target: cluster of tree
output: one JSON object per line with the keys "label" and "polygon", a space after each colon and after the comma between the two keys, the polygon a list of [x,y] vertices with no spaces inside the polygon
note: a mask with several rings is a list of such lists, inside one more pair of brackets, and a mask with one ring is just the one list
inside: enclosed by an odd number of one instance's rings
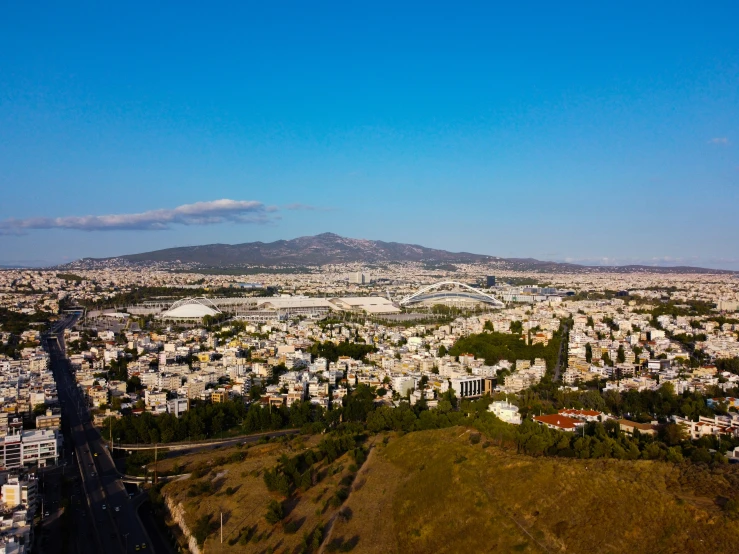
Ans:
{"label": "cluster of tree", "polygon": [[128,359],[125,357],[109,361],[108,369],[108,374],[111,380],[128,381]]}
{"label": "cluster of tree", "polygon": [[148,412],[139,415],[127,414],[119,419],[108,418],[102,427],[103,434],[108,441],[112,436],[114,440],[129,444],[136,443],[165,443],[190,440],[199,440],[218,437],[220,433],[236,428],[245,420],[247,413],[245,404],[241,401],[233,401],[218,403],[192,401],[190,408],[179,418],[171,414],[155,416]]}
{"label": "cluster of tree", "polygon": [[319,476],[315,469],[315,465],[324,460],[329,463],[351,450],[356,452],[357,440],[351,433],[346,433],[335,436],[324,438],[317,447],[292,457],[282,456],[277,466],[270,470],[265,471],[263,477],[269,491],[278,492],[284,496],[289,496],[294,490],[299,489],[306,491],[318,481]]}
{"label": "cluster of tree", "polygon": [[620,291],[610,290],[607,289],[603,291],[582,291],[568,297],[568,300],[578,301],[581,300],[604,300],[616,298],[619,292]]}
{"label": "cluster of tree", "polygon": [[514,286],[538,286],[539,282],[535,279],[527,277],[507,277],[503,280],[507,283]]}
{"label": "cluster of tree", "polygon": [[18,335],[12,334],[8,337],[8,341],[4,343],[0,342],[0,355],[5,356],[12,359],[20,359],[23,346]]}
{"label": "cluster of tree", "polygon": [[76,274],[68,273],[57,273],[56,277],[63,280],[71,282],[79,283],[85,280],[85,278]]}
{"label": "cluster of tree", "polygon": [[366,425],[368,430],[375,433],[390,430],[408,432],[419,430],[437,429],[464,424],[466,415],[463,411],[453,411],[451,403],[447,401],[440,401],[436,410],[429,410],[417,404],[412,409],[408,403],[401,403],[398,408],[381,407],[371,412],[367,418]]}
{"label": "cluster of tree", "polygon": [[103,436],[108,440],[112,437],[125,443],[165,443],[212,438],[217,438],[222,432],[237,432],[247,434],[291,428],[300,429],[306,433],[317,433],[336,425],[341,418],[342,409],[327,411],[320,406],[309,402],[294,403],[290,408],[284,405],[277,407],[262,406],[259,402],[252,403],[248,408],[242,400],[238,399],[222,403],[192,401],[190,409],[178,418],[170,414],[164,414],[155,416],[148,412],[137,415],[130,413],[118,419],[110,418],[105,421],[102,428]]}
{"label": "cluster of tree", "polygon": [[214,315],[205,315],[202,319],[202,324],[206,329],[210,330],[215,326],[220,325],[227,320],[229,316],[224,313],[219,313]]}
{"label": "cluster of tree", "polygon": [[331,341],[321,342],[317,342],[312,345],[308,351],[315,357],[323,357],[332,362],[336,362],[340,356],[347,356],[357,360],[363,359],[367,354],[376,352],[376,347],[369,345],[359,343],[351,342],[347,339],[337,345]]}
{"label": "cluster of tree", "polygon": [[698,416],[713,416],[714,412],[706,405],[706,397],[697,392],[687,391],[680,395],[675,394],[673,387],[670,383],[666,383],[656,390],[645,390],[641,391],[631,390],[620,393],[612,390],[604,391],[601,395],[603,399],[603,411],[619,416],[627,415],[632,419],[643,422],[655,420],[665,420],[672,415],[681,415],[692,420],[697,420]]}
{"label": "cluster of tree", "polygon": [[673,317],[682,316],[703,316],[712,314],[715,304],[703,301],[695,300],[682,300],[678,302],[674,301],[662,302],[651,310],[644,313],[649,313],[652,317],[654,326],[658,325],[656,319],[661,315],[669,315]]}
{"label": "cluster of tree", "polygon": [[210,533],[217,528],[217,522],[210,512],[199,517],[196,521],[193,527],[192,533],[198,544],[202,546]]}
{"label": "cluster of tree", "polygon": [[[55,317],[54,314],[38,311],[33,314],[20,313],[6,308],[0,308],[0,329],[14,335],[19,335],[25,331],[31,329],[31,325],[40,323],[45,324]],[[36,329],[42,329],[37,326]]]}
{"label": "cluster of tree", "polygon": [[67,349],[76,352],[81,352],[90,349],[90,344],[98,339],[98,334],[96,330],[82,330],[80,333],[80,338],[76,340],[67,343]]}
{"label": "cluster of tree", "polygon": [[722,391],[712,386],[705,391],[706,395],[688,390],[679,395],[675,393],[672,384],[666,383],[656,390],[647,390],[641,391],[631,390],[623,392],[612,390],[598,390],[602,382],[594,381],[582,385],[588,390],[572,391],[561,391],[553,384],[544,382],[522,393],[516,401],[523,416],[542,413],[555,413],[562,408],[592,409],[639,422],[649,422],[654,420],[665,421],[672,415],[680,415],[692,420],[697,420],[699,416],[711,417],[716,413],[725,413],[725,410],[709,408],[706,402],[707,398],[731,394],[731,391]]}
{"label": "cluster of tree", "polygon": [[284,405],[277,407],[264,407],[255,401],[249,408],[240,429],[246,433],[253,433],[287,428],[300,429],[306,432],[318,432],[322,431],[339,420],[341,414],[336,411],[326,411],[321,406],[308,402],[293,403],[289,408]]}
{"label": "cluster of tree", "polygon": [[[523,333],[523,325],[521,321],[515,320],[517,321],[511,321],[509,329],[511,334],[519,335]],[[486,321],[483,328],[487,331],[494,332],[494,327],[491,321]]]}
{"label": "cluster of tree", "polygon": [[682,344],[682,345],[690,347],[697,341],[704,341],[708,339],[706,333],[696,333],[692,335],[688,335],[684,333],[678,334],[671,334],[670,337],[673,340]]}
{"label": "cluster of tree", "polygon": [[37,330],[42,331],[45,325],[53,318],[53,314],[42,312],[37,312],[32,315],[17,312],[0,307],[0,330],[10,333],[10,335],[5,343],[0,342],[0,354],[13,359],[19,359],[23,348],[36,346],[36,344],[29,343],[21,341],[20,335],[25,331],[33,328]]}
{"label": "cluster of tree", "polygon": [[722,372],[726,371],[730,372],[734,374],[739,374],[739,357],[735,357],[733,358],[721,358],[717,359],[715,363],[718,370]]}
{"label": "cluster of tree", "polygon": [[430,312],[434,314],[451,318],[456,317],[470,311],[462,308],[440,304],[436,304],[431,307]]}
{"label": "cluster of tree", "polygon": [[552,370],[556,364],[559,348],[560,332],[556,333],[552,340],[545,346],[543,344],[527,345],[521,335],[493,332],[487,332],[480,334],[475,334],[459,339],[448,352],[455,357],[465,353],[472,353],[477,358],[483,358],[488,365],[494,365],[503,359],[513,362],[518,359],[532,360],[537,357],[546,359],[548,369]]}
{"label": "cluster of tree", "polygon": [[[246,294],[243,289],[231,287],[200,288],[194,289],[174,287],[162,287],[143,286],[134,288],[128,292],[120,292],[105,300],[80,300],[80,304],[90,308],[98,308],[114,306],[126,306],[139,303],[154,298],[184,298],[192,296],[204,296],[208,295],[216,297],[265,296],[263,295],[273,296],[274,290],[261,290],[259,294]],[[98,286],[96,290],[102,290]]]}
{"label": "cluster of tree", "polygon": [[534,456],[545,455],[586,459],[591,458],[610,458],[631,460],[642,459],[667,461],[677,463],[687,460],[697,463],[726,463],[725,453],[732,440],[722,448],[710,440],[693,443],[686,438],[684,430],[679,425],[669,424],[662,426],[656,438],[634,431],[634,437],[621,432],[619,424],[616,420],[609,420],[604,423],[592,422],[583,427],[582,432],[570,433],[551,430],[527,419],[516,429],[515,444],[518,451]]}

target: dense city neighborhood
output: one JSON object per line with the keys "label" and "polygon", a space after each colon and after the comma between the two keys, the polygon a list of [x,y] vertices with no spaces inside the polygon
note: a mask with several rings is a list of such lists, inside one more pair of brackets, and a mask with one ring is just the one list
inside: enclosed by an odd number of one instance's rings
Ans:
{"label": "dense city neighborhood", "polygon": [[[370,431],[409,430],[446,425],[485,412],[503,425],[525,453],[580,457],[612,457],[725,462],[739,459],[739,286],[733,274],[496,274],[489,268],[460,264],[453,273],[410,263],[369,269],[353,264],[303,272],[254,274],[247,283],[237,276],[120,267],[56,271],[10,270],[0,272],[2,323],[0,453],[2,468],[3,536],[7,553],[31,543],[34,518],[42,518],[36,472],[58,465],[63,448],[61,404],[46,342],[51,335],[61,345],[91,420],[112,448],[225,440],[245,434],[296,428],[311,434],[352,419],[363,420]],[[122,468],[135,473],[146,455],[135,455]],[[573,437],[562,442],[559,431]]]}

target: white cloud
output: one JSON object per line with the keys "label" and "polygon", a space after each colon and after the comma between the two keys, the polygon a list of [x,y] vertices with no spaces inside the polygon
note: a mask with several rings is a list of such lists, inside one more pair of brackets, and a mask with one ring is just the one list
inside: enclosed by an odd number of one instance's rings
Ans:
{"label": "white cloud", "polygon": [[730,140],[726,137],[715,137],[710,140],[709,143],[719,145],[728,145]]}
{"label": "white cloud", "polygon": [[333,208],[328,208],[309,205],[304,204],[300,203],[292,203],[285,206],[284,205],[284,209],[294,211],[331,211]]}
{"label": "white cloud", "polygon": [[179,206],[173,209],[160,209],[131,214],[122,214],[71,216],[52,218],[43,217],[20,219],[12,218],[0,221],[0,234],[21,234],[30,229],[71,229],[87,231],[133,230],[168,230],[174,225],[209,225],[227,222],[250,224],[262,224],[274,221],[279,216],[273,215],[278,209],[273,206],[267,206],[257,201],[242,201],[226,199],[212,201],[199,202]]}

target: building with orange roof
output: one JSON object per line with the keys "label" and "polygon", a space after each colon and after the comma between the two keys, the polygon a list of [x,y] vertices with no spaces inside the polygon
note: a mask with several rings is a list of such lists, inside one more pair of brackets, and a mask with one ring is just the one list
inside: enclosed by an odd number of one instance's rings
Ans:
{"label": "building with orange roof", "polygon": [[548,415],[533,416],[533,420],[539,424],[555,430],[566,431],[572,432],[585,423],[583,422],[565,415],[557,414],[550,414]]}
{"label": "building with orange roof", "polygon": [[589,410],[569,408],[564,408],[559,410],[558,414],[582,421],[592,422],[603,421],[610,419],[610,416],[604,413],[594,410]]}

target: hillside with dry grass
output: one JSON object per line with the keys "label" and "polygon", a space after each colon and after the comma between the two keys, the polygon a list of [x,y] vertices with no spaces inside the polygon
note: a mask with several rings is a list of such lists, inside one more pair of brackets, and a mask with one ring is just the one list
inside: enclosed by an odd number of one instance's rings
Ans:
{"label": "hillside with dry grass", "polygon": [[591,460],[532,457],[501,450],[482,441],[474,445],[467,430],[457,428],[411,433],[377,446],[357,477],[354,488],[343,509],[349,517],[338,518],[331,537],[334,549],[345,543],[354,544],[353,552],[413,552],[420,553],[493,552],[579,552],[588,553],[729,552],[739,541],[739,522],[726,516],[720,506],[736,493],[736,471],[729,467],[721,471],[649,461]]}
{"label": "hillside with dry grass", "polygon": [[[357,450],[338,451],[328,457],[318,455],[327,438],[297,438],[167,460],[160,469],[190,474],[164,486],[161,493],[182,510],[188,529],[199,536],[207,552],[278,552],[283,553],[354,552],[450,553],[461,552],[585,552],[590,553],[729,552],[739,541],[739,525],[734,512],[725,510],[726,502],[737,504],[739,492],[739,468],[676,464],[655,461],[589,460],[529,456],[498,448],[469,428],[454,427],[445,429],[359,438]],[[224,513],[224,543],[220,544],[220,513]],[[293,473],[293,485],[285,484]],[[356,452],[370,452],[366,458]]]}
{"label": "hillside with dry grass", "polygon": [[[161,463],[159,469],[163,474],[183,474],[161,487],[161,496],[181,514],[188,530],[197,540],[203,552],[280,552],[317,551],[323,539],[323,534],[335,517],[347,495],[357,470],[356,460],[346,453],[336,452],[334,458],[317,460],[310,469],[308,484],[286,494],[268,489],[266,476],[284,461],[307,452],[314,452],[320,443],[318,436],[281,439],[271,442],[196,454],[170,459]],[[223,544],[220,539],[221,514],[223,514]],[[187,543],[183,537],[182,547]]]}

